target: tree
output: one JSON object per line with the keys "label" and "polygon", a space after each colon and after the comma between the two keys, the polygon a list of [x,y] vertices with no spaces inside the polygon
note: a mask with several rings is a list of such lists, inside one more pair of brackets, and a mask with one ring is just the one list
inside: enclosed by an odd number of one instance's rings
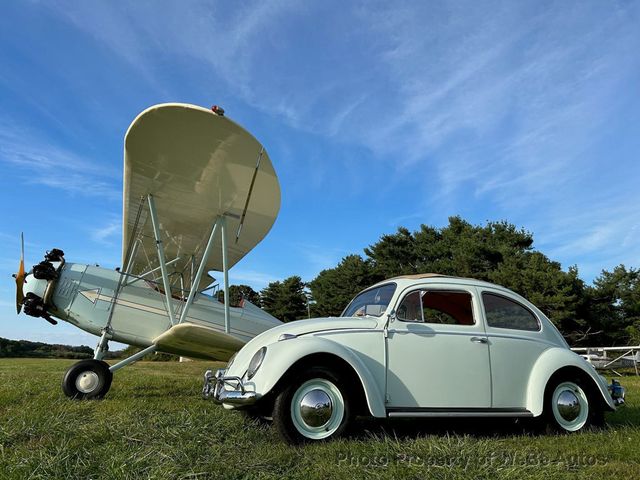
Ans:
{"label": "tree", "polygon": [[74,346],[55,344],[48,344],[40,342],[33,342],[25,340],[11,340],[0,337],[0,358],[5,357],[21,357],[44,358],[69,358],[80,359],[93,358],[93,349],[87,346]]}
{"label": "tree", "polygon": [[417,272],[417,255],[414,235],[407,229],[400,226],[395,234],[387,235],[383,235],[379,241],[373,245],[364,249],[364,253],[369,257],[374,273],[382,278],[387,278],[404,274],[412,274]]}
{"label": "tree", "polygon": [[[404,274],[434,273],[479,279],[502,285],[522,295],[539,308],[559,329],[572,345],[640,343],[640,270],[618,266],[611,272],[603,271],[592,287],[586,285],[579,277],[576,265],[564,270],[560,263],[533,249],[533,234],[505,221],[489,222],[483,225],[473,225],[458,216],[449,217],[449,224],[440,228],[424,225],[414,232],[400,226],[395,233],[382,235],[378,241],[364,249],[365,256],[348,255],[334,268],[323,270],[309,284],[314,299],[313,314],[319,316],[338,316],[358,292],[381,280]],[[294,293],[285,294],[284,282],[275,282],[260,293],[264,307],[277,317],[287,320],[304,317],[306,304],[298,276],[298,283]],[[297,311],[290,313],[294,302],[282,300],[287,294],[297,298]]]}
{"label": "tree", "polygon": [[489,272],[494,271],[505,258],[522,254],[530,250],[533,242],[531,234],[506,222],[489,222],[484,226],[475,226],[457,216],[449,218],[449,225],[440,229],[421,225],[420,230],[414,233],[416,241],[417,269],[419,273],[430,272],[489,280]]}
{"label": "tree", "polygon": [[262,308],[269,313],[283,322],[287,322],[307,317],[307,298],[304,293],[305,284],[299,276],[293,276],[281,281],[272,282],[260,292],[260,296]]}
{"label": "tree", "polygon": [[[247,285],[231,285],[229,288],[230,306],[240,306],[242,299],[245,299],[257,306],[260,307],[260,294]],[[217,292],[217,297],[220,302],[224,302],[224,291],[221,290]]]}
{"label": "tree", "polygon": [[309,286],[316,304],[313,309],[314,316],[339,316],[350,301],[359,291],[384,278],[381,274],[375,273],[370,261],[364,261],[360,255],[350,255],[343,258],[337,268],[322,270]]}
{"label": "tree", "polygon": [[567,272],[563,271],[560,264],[551,260],[540,252],[524,252],[520,254],[508,256],[488,274],[488,281],[507,287],[526,298],[540,309],[560,330],[573,344],[587,338],[590,326],[584,301],[585,293],[585,286],[583,281],[579,279],[577,267],[573,266],[569,268]]}
{"label": "tree", "polygon": [[446,227],[438,228],[422,225],[418,231],[412,232],[401,226],[396,233],[391,235],[383,235],[379,241],[363,251],[369,258],[375,272],[384,279],[399,275],[430,272],[489,280],[489,275],[505,258],[530,251],[534,240],[531,234],[506,222],[488,222],[486,226],[475,226],[457,216],[449,217],[449,223]]}
{"label": "tree", "polygon": [[588,290],[593,325],[603,331],[601,341],[607,344],[640,344],[640,270],[632,268],[627,269],[624,265],[619,265],[611,272],[603,270],[600,276],[594,280],[594,286]]}
{"label": "tree", "polygon": [[480,279],[503,285],[524,296],[541,309],[561,330],[570,339],[576,340],[586,338],[593,328],[585,299],[585,284],[579,279],[577,267],[564,271],[559,263],[551,260],[540,252],[533,251],[533,234],[504,221],[488,222],[484,225],[473,225],[458,216],[449,217],[449,224],[441,228],[423,225],[416,231],[412,232],[401,226],[396,233],[382,235],[379,241],[365,249],[366,259],[356,255],[346,256],[336,268],[323,271],[309,284],[317,303],[315,311],[321,315],[338,315],[357,292],[380,280],[404,274],[433,273]]}

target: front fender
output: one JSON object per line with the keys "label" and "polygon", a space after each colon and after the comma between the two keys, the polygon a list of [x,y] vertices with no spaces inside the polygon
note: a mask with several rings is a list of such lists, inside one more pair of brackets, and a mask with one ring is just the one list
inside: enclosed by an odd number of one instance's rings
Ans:
{"label": "front fender", "polygon": [[309,355],[319,353],[335,355],[348,363],[355,371],[363,387],[368,407],[372,415],[376,417],[385,417],[386,413],[383,396],[371,372],[360,358],[351,350],[342,345],[323,337],[311,336],[305,336],[293,339],[285,340],[268,345],[266,355],[260,368],[252,379],[244,383],[245,387],[249,389],[253,388],[257,394],[261,397],[269,393],[286,372],[299,360]]}
{"label": "front fender", "polygon": [[529,379],[527,390],[527,408],[534,416],[538,416],[542,414],[544,407],[544,399],[545,389],[552,375],[563,367],[574,367],[579,369],[592,379],[606,404],[613,410],[615,410],[614,404],[607,387],[606,383],[597,373],[594,368],[590,365],[581,357],[572,351],[565,348],[556,347],[545,350],[533,366]]}

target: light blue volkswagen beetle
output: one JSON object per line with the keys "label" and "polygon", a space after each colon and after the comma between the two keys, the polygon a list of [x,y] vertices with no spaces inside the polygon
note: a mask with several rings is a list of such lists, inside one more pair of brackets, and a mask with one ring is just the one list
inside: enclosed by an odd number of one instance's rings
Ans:
{"label": "light blue volkswagen beetle", "polygon": [[560,333],[543,313],[524,298],[501,286],[473,279],[424,274],[393,278],[376,284],[357,295],[338,318],[323,318],[291,322],[271,329],[255,337],[240,350],[224,370],[206,371],[203,395],[231,409],[243,409],[250,415],[270,417],[284,440],[294,444],[336,437],[343,433],[356,414],[383,417],[539,417],[551,429],[563,432],[576,432],[604,422],[604,413],[624,402],[624,389],[615,381],[610,385],[581,357],[571,351]]}

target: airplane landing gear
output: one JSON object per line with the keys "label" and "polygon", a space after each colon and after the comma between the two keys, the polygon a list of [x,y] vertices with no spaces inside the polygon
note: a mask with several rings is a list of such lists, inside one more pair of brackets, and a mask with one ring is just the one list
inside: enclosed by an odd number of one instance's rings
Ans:
{"label": "airplane landing gear", "polygon": [[62,389],[65,395],[73,399],[101,399],[109,391],[113,376],[108,364],[101,360],[83,360],[72,365],[66,372],[62,382]]}

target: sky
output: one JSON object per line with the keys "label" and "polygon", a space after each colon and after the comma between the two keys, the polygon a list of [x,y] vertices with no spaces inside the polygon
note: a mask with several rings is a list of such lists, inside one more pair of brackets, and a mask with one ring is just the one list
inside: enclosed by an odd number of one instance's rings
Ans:
{"label": "sky", "polygon": [[323,269],[334,267],[345,255],[357,253],[402,225],[413,230],[424,224],[441,227],[455,214],[475,224],[503,219],[534,233],[534,247],[566,267],[576,264],[585,282],[621,263],[640,268],[640,27],[640,3],[629,0],[541,1],[271,1],[34,1],[2,2],[0,26],[0,337],[93,346],[98,339],[63,323],[53,327],[41,319],[15,314],[15,273],[20,255],[19,233],[24,231],[27,268],[41,260],[46,249],[62,248],[68,261],[119,267],[121,251],[123,136],[136,114],[156,103],[175,102],[223,106],[228,116],[254,134],[268,150],[280,181],[283,199],[280,214],[267,238],[230,271],[230,282],[248,284],[257,290],[294,274],[309,282]]}

